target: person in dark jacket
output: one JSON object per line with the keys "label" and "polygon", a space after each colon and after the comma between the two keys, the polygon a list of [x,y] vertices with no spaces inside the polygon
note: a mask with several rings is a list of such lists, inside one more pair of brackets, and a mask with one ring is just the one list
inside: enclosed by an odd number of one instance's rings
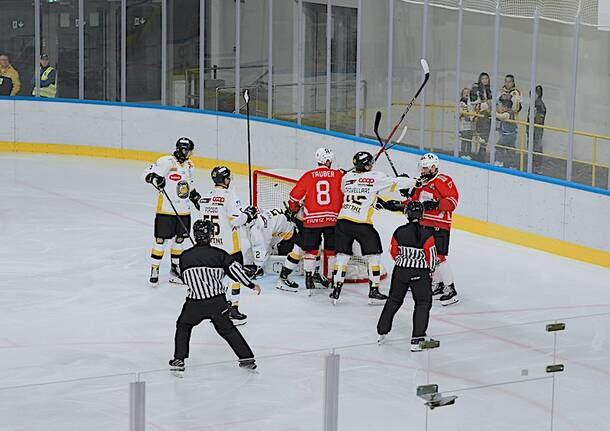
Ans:
{"label": "person in dark jacket", "polygon": [[429,321],[429,315],[432,304],[432,279],[431,274],[435,269],[437,258],[434,235],[419,224],[419,220],[423,217],[424,207],[420,201],[409,201],[405,210],[409,223],[399,227],[392,236],[390,252],[395,262],[388,299],[385,304],[377,325],[380,344],[391,330],[394,317],[404,301],[407,291],[411,289],[415,305],[413,313],[413,323],[411,343],[411,351],[415,352],[423,350],[423,343],[431,340],[427,338],[426,333]]}
{"label": "person in dark jacket", "polygon": [[[540,127],[535,127],[533,137],[533,149],[534,153],[540,153],[533,155],[533,171],[538,174],[543,174],[543,156],[540,154],[543,153],[542,137],[543,139],[544,128]],[[542,99],[543,93],[543,89],[541,85],[537,85],[535,88],[536,96],[534,104],[534,125],[544,125],[547,112],[546,105]],[[529,142],[529,126],[526,130],[527,136],[527,142]],[[528,113],[527,120],[529,121],[530,112],[528,108]]]}
{"label": "person in dark jacket", "polygon": [[176,374],[185,371],[185,359],[189,357],[189,346],[192,329],[204,320],[210,319],[217,333],[228,343],[239,359],[239,367],[254,370],[256,366],[253,352],[237,328],[229,317],[229,310],[230,304],[227,300],[226,293],[227,288],[223,281],[225,275],[260,294],[261,290],[247,275],[242,265],[232,256],[222,249],[210,245],[215,229],[214,224],[209,220],[199,220],[194,223],[193,228],[196,245],[182,253],[179,261],[181,278],[188,287],[187,297],[176,325],[174,358],[169,361],[170,370]]}

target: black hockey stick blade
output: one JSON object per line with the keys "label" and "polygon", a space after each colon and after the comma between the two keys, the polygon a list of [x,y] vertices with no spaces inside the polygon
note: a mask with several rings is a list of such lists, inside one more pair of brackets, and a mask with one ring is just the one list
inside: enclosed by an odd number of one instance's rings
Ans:
{"label": "black hockey stick blade", "polygon": [[377,135],[380,124],[382,116],[382,115],[381,111],[377,111],[376,114],[374,126],[374,130]]}

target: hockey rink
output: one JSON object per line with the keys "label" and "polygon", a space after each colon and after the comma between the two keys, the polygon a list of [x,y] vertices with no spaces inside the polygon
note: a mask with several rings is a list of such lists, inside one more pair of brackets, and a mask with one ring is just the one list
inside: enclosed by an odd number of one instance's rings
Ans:
{"label": "hockey rink", "polygon": [[[461,302],[445,308],[434,303],[428,335],[441,341],[440,349],[419,353],[409,352],[411,300],[408,296],[385,345],[377,346],[376,325],[382,307],[367,305],[368,285],[345,286],[340,305],[332,306],[324,289],[312,297],[275,290],[276,275],[263,277],[260,297],[243,288],[239,307],[248,317],[248,323],[240,329],[256,354],[259,367],[256,374],[239,369],[232,352],[207,322],[194,329],[185,378],[177,379],[167,371],[167,361],[172,357],[175,322],[184,301],[184,287],[168,284],[169,250],[162,263],[160,287],[148,287],[156,191],[141,178],[146,162],[80,157],[0,153],[0,217],[3,233],[0,260],[0,431],[85,430],[127,430],[129,426],[129,383],[138,379],[146,382],[146,429],[164,431],[228,430],[303,431],[323,430],[324,358],[332,347],[341,356],[339,429],[347,431],[372,430],[516,431],[537,430],[585,431],[609,429],[610,409],[610,270],[460,231],[453,230],[450,258]],[[430,411],[415,394],[417,385],[436,383],[443,394],[459,396],[455,404]],[[381,213],[375,218],[387,236],[401,218]],[[197,189],[202,193],[212,186],[208,170],[195,170]],[[234,182],[243,201],[247,201],[247,179],[236,175]],[[566,331],[546,333],[545,325],[556,320],[566,323]],[[563,364],[566,371],[549,375],[546,365]],[[380,290],[387,292],[387,279]]]}

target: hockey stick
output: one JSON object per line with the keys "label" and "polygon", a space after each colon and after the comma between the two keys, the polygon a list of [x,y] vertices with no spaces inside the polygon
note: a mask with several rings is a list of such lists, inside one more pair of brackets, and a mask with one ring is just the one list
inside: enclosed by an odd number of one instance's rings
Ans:
{"label": "hockey stick", "polygon": [[249,203],[251,207],[253,203],[252,183],[251,164],[251,150],[250,127],[250,115],[249,104],[250,98],[248,89],[244,89],[243,96],[246,102],[247,131],[247,138],[248,152],[247,150],[248,158],[248,172],[249,194]]}
{"label": "hockey stick", "polygon": [[385,146],[389,143],[391,139],[403,121],[406,115],[414,104],[417,98],[424,88],[428,81],[430,76],[429,66],[425,59],[421,59],[420,61],[422,68],[424,72],[424,79],[422,83],[410,102],[409,103],[402,114],[397,124],[393,128],[386,140],[384,146],[379,152],[375,159],[376,160],[384,150]]}
{"label": "hockey stick", "polygon": [[180,224],[184,230],[188,235],[188,237],[194,247],[195,243],[192,238],[190,234],[190,229],[186,227],[182,219],[178,213],[173,203],[169,197],[165,189],[166,188],[160,188],[156,186],[154,186],[159,192],[163,194],[170,204]]}
{"label": "hockey stick", "polygon": [[[399,175],[387,151],[383,151],[386,146],[382,140],[379,134],[379,127],[382,116],[382,113],[379,111],[377,111],[375,119],[374,128],[374,132],[380,145],[382,150],[386,157],[393,171],[395,176]],[[377,158],[380,155],[378,154]]]}

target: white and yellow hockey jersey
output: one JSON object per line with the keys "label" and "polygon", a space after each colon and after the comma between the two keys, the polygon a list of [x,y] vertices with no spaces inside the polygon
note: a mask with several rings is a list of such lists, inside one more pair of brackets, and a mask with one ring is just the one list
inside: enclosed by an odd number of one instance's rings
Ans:
{"label": "white and yellow hockey jersey", "polygon": [[246,214],[242,211],[242,205],[238,196],[231,190],[220,187],[215,187],[208,193],[202,196],[200,200],[200,210],[201,218],[205,220],[210,220],[214,225],[215,231],[211,244],[224,250],[230,254],[236,253],[240,251],[240,243],[237,229],[246,223],[248,218]]}
{"label": "white and yellow hockey jersey", "polygon": [[[191,210],[190,206],[189,195],[190,191],[194,188],[194,183],[193,172],[194,166],[192,162],[188,160],[181,164],[176,159],[173,155],[168,155],[160,158],[146,169],[144,173],[144,178],[150,173],[154,173],[165,178],[166,181],[165,190],[180,215],[189,215]],[[156,214],[166,214],[175,215],[174,211],[162,192],[159,192],[156,210]]]}
{"label": "white and yellow hockey jersey", "polygon": [[254,262],[257,266],[262,267],[265,263],[271,250],[283,240],[289,239],[293,236],[294,230],[294,224],[288,221],[282,209],[272,209],[262,211],[255,220],[250,230],[250,239]]}
{"label": "white and yellow hockey jersey", "polygon": [[386,190],[393,193],[396,189],[411,188],[415,186],[415,178],[398,177],[392,178],[382,172],[373,171],[365,172],[357,172],[353,171],[345,174],[342,181],[342,190],[344,194],[344,199],[342,207],[338,216],[338,220],[343,219],[358,223],[363,223],[372,224],[372,219],[374,211],[374,206],[379,192]]}

